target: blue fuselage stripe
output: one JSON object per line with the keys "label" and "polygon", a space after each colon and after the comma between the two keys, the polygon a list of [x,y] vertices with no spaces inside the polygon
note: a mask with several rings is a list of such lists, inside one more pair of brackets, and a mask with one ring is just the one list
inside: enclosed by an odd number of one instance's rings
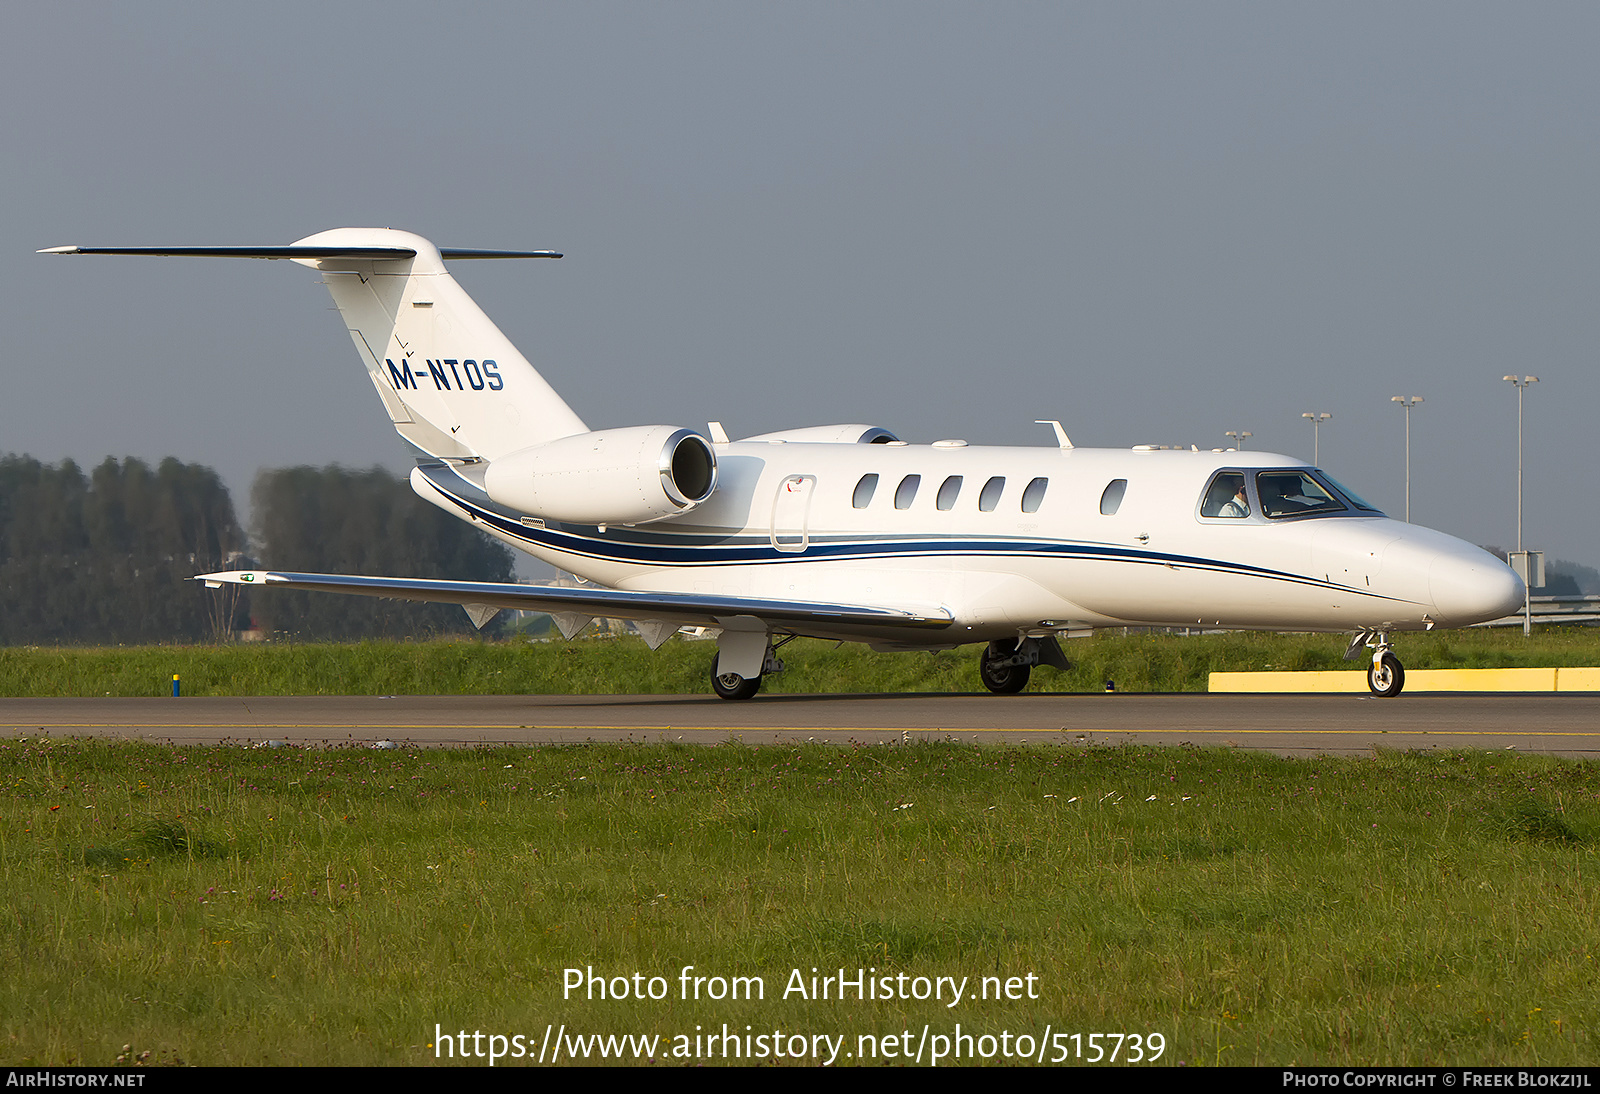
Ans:
{"label": "blue fuselage stripe", "polygon": [[580,533],[563,528],[532,527],[458,494],[437,473],[426,475],[432,485],[469,516],[514,540],[550,551],[608,563],[676,567],[709,567],[827,561],[854,561],[955,556],[1089,560],[1200,569],[1359,594],[1385,600],[1396,599],[1307,576],[1222,560],[1131,549],[1114,545],[1051,540],[939,537],[812,537],[805,552],[780,552],[766,538],[718,532],[696,533],[618,529]]}

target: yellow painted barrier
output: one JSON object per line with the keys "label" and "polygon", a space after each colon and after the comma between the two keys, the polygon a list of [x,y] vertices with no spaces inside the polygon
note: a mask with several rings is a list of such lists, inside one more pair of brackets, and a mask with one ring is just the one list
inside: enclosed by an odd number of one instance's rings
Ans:
{"label": "yellow painted barrier", "polygon": [[1600,691],[1600,668],[1590,667],[1573,667],[1569,668],[1558,668],[1556,672],[1555,691]]}
{"label": "yellow painted barrier", "polygon": [[[1509,692],[1600,691],[1600,668],[1419,669],[1406,671],[1405,692]],[[1363,693],[1368,691],[1366,671],[1362,670],[1258,672],[1214,672],[1209,675],[1208,691],[1216,693]]]}
{"label": "yellow painted barrier", "polygon": [[1405,691],[1464,692],[1553,692],[1556,687],[1556,670],[1552,668],[1505,668],[1491,669],[1414,670],[1406,672]]}
{"label": "yellow painted barrier", "polygon": [[1367,693],[1369,689],[1365,671],[1282,671],[1210,672],[1208,688],[1209,692],[1252,693],[1271,693],[1282,692]]}

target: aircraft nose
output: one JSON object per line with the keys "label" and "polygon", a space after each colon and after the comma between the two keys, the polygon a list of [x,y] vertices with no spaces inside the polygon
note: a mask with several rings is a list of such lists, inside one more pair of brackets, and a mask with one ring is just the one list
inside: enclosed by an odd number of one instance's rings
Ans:
{"label": "aircraft nose", "polygon": [[1462,544],[1468,550],[1440,553],[1430,566],[1430,591],[1441,624],[1454,627],[1474,624],[1504,617],[1520,610],[1523,606],[1525,593],[1524,583],[1509,567],[1487,552]]}

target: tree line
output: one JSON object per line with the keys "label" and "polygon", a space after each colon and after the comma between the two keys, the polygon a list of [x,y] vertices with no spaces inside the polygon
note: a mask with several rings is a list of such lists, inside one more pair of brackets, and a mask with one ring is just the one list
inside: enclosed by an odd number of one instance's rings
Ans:
{"label": "tree line", "polygon": [[248,537],[238,521],[230,494],[213,469],[168,458],[154,468],[139,460],[109,458],[88,473],[70,459],[51,466],[24,455],[0,456],[0,644],[101,644],[219,640],[253,626],[268,635],[312,639],[427,636],[473,629],[460,608],[356,597],[245,589],[234,585],[211,591],[191,578],[212,570],[250,568],[493,581],[513,581],[513,555],[504,545],[416,497],[407,483],[382,470],[303,467],[261,471],[252,490],[254,534]]}

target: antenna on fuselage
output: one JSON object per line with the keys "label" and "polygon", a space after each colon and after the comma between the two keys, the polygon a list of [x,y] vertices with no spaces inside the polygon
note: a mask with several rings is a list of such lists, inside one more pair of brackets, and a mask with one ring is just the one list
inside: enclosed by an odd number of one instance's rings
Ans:
{"label": "antenna on fuselage", "polygon": [[1061,422],[1057,420],[1035,420],[1035,424],[1043,424],[1051,426],[1057,439],[1058,445],[1061,449],[1071,449],[1075,447],[1065,432]]}

